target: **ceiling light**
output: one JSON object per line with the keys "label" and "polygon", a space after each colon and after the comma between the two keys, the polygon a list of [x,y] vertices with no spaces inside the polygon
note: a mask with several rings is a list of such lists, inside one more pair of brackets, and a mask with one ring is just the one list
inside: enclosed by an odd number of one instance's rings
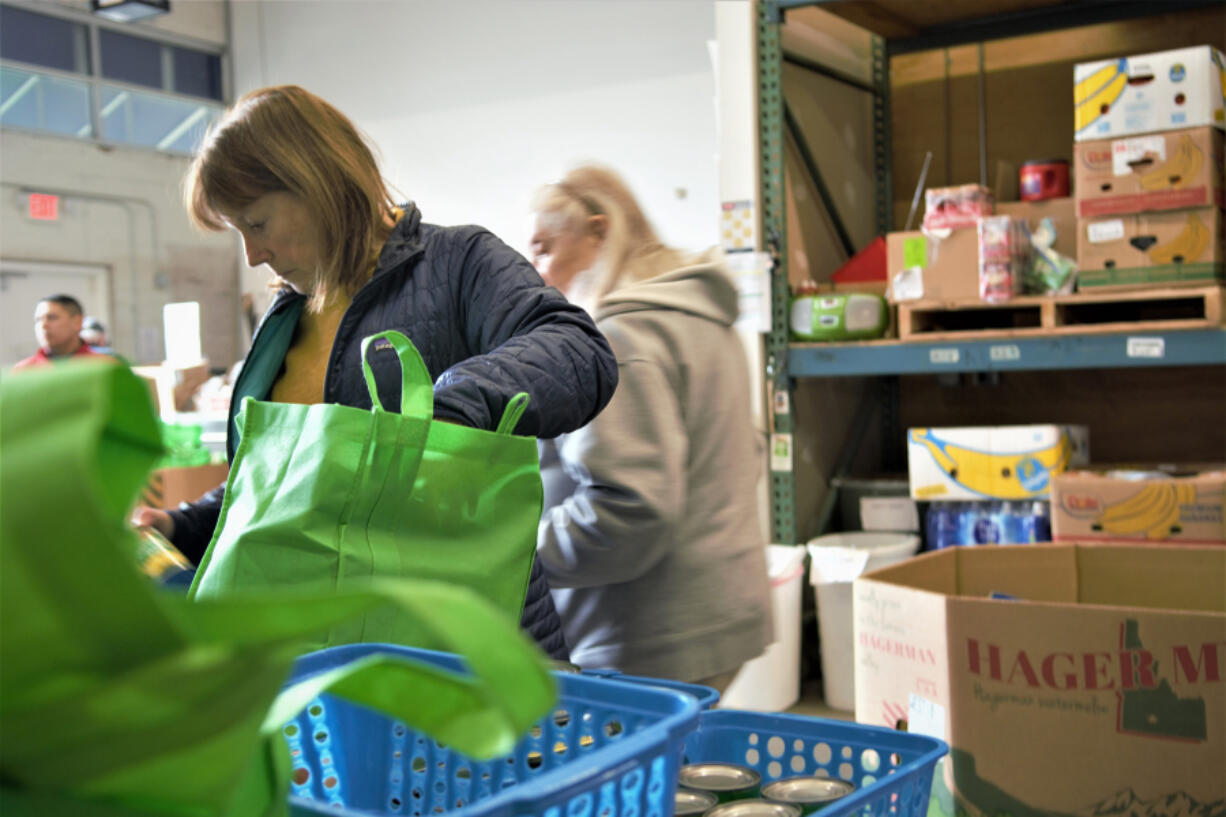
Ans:
{"label": "ceiling light", "polygon": [[130,22],[144,19],[169,12],[169,0],[91,0],[91,11],[100,16],[118,22]]}

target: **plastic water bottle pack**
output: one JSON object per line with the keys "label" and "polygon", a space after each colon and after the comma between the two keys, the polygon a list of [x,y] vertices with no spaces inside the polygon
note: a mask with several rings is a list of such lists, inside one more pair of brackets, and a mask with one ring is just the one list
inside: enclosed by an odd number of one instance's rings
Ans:
{"label": "plastic water bottle pack", "polygon": [[929,505],[926,514],[926,550],[933,550],[956,545],[1009,544],[1026,544],[1051,541],[1050,507],[1048,502],[1041,500],[1007,501],[992,500],[976,502],[934,502]]}

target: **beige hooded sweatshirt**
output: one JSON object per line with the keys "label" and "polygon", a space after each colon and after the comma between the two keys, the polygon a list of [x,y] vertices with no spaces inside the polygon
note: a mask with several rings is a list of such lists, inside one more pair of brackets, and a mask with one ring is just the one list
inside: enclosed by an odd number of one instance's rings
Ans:
{"label": "beige hooded sweatshirt", "polygon": [[763,459],[750,411],[751,384],[744,350],[732,325],[738,313],[737,292],[715,255],[706,255],[695,264],[617,290],[605,298],[595,315],[619,362],[619,385],[609,405],[586,427],[541,444],[545,507],[538,539],[538,557],[549,580],[574,662],[584,668],[613,668],[627,673],[694,681],[727,672],[762,653],[772,639],[770,594],[756,491]]}

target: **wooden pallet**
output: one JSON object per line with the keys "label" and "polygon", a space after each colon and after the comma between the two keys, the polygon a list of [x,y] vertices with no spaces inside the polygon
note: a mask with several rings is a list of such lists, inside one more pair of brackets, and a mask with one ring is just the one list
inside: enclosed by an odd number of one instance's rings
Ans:
{"label": "wooden pallet", "polygon": [[899,304],[897,320],[900,340],[916,342],[1015,336],[1151,331],[1208,328],[1222,325],[1226,290],[1220,286],[1200,286],[1054,296],[1026,296],[995,304],[981,301],[921,301]]}

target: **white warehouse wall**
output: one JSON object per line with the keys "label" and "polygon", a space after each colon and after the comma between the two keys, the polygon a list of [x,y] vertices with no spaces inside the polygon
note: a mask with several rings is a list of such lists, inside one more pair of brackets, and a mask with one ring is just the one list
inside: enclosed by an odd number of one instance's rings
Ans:
{"label": "white warehouse wall", "polygon": [[707,43],[715,37],[715,0],[397,0],[237,0],[231,6],[235,94],[268,84],[296,83],[320,95],[350,116],[380,149],[385,177],[407,198],[417,201],[427,222],[482,224],[523,252],[531,233],[527,206],[533,190],[581,160],[596,159],[625,174],[665,241],[692,249],[717,243],[718,203],[714,77]]}

